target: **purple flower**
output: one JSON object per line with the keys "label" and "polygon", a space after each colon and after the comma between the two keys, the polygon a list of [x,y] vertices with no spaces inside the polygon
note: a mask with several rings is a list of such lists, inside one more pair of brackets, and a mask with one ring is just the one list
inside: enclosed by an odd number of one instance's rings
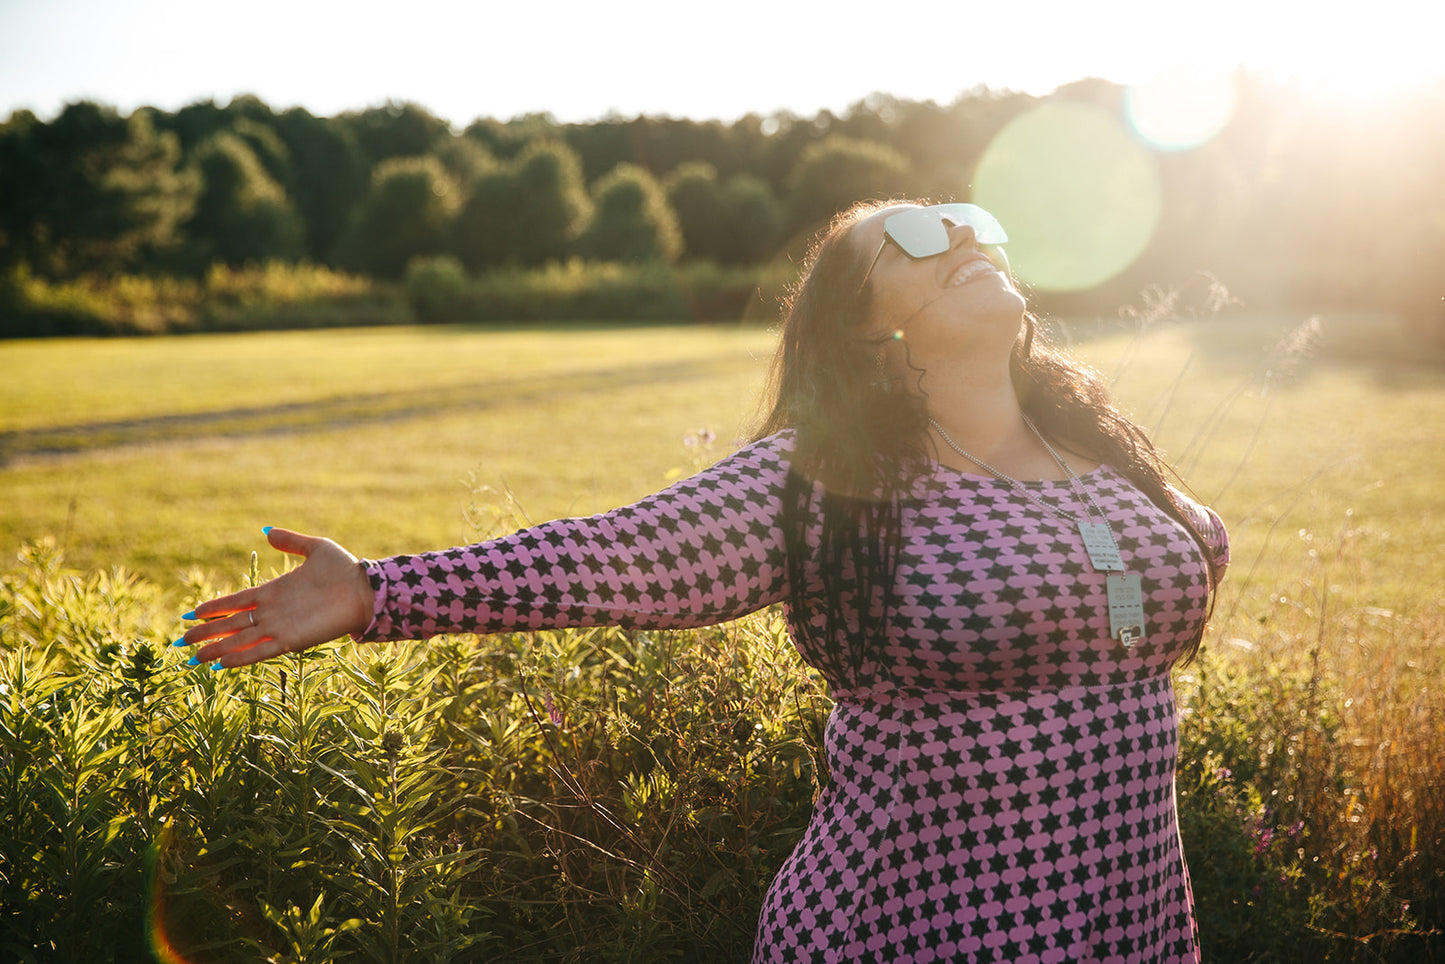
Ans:
{"label": "purple flower", "polygon": [[550,693],[546,693],[544,700],[544,707],[552,724],[556,726],[561,727],[564,721],[563,716],[557,708]]}
{"label": "purple flower", "polygon": [[687,434],[683,440],[685,448],[692,449],[706,449],[714,443],[716,439],[715,433],[710,428],[703,428]]}

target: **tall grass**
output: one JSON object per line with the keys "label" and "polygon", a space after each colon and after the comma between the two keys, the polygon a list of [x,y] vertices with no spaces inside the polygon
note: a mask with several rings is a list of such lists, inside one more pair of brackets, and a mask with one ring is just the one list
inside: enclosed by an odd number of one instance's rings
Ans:
{"label": "tall grass", "polygon": [[[817,677],[797,660],[775,612],[699,633],[636,633],[605,629],[361,647],[339,643],[236,673],[190,668],[171,646],[177,610],[222,588],[197,569],[175,590],[119,571],[70,571],[52,544],[32,539],[0,586],[0,953],[15,960],[516,961],[744,961],[763,890],[803,827],[824,772],[819,749],[829,701]],[[1445,959],[1445,706],[1438,511],[1430,478],[1438,460],[1439,376],[1395,372],[1386,391],[1358,372],[1311,364],[1286,383],[1267,348],[1281,340],[1246,326],[1220,327],[1210,342],[1183,328],[1080,343],[1079,349],[1118,379],[1117,391],[1231,522],[1236,552],[1201,659],[1178,673],[1181,725],[1180,813],[1207,961],[1428,961]],[[1244,340],[1257,366],[1230,365],[1225,335]],[[1323,406],[1330,410],[1329,438],[1307,430]],[[254,565],[223,579],[232,584],[258,579]],[[471,512],[482,529],[497,523],[486,511]]]}
{"label": "tall grass", "polygon": [[149,586],[124,575],[83,577],[63,569],[53,549],[36,545],[0,593],[0,763],[6,820],[0,830],[0,950],[17,961],[140,959],[147,943],[191,960],[737,960],[745,957],[763,890],[807,819],[826,702],[815,677],[800,665],[775,614],[700,633],[628,633],[613,629],[476,639],[464,636],[375,648],[330,646],[238,674],[193,668],[156,633]]}
{"label": "tall grass", "polygon": [[[191,960],[745,960],[762,892],[803,828],[823,771],[819,745],[829,703],[817,677],[799,662],[773,612],[701,633],[636,633],[604,629],[364,647],[336,644],[236,673],[188,667],[169,645],[153,587],[131,576],[67,572],[51,548],[33,545],[0,591],[0,949],[16,961],[140,959],[147,943]],[[1439,755],[1442,624],[1373,613],[1319,611],[1288,598],[1267,614],[1226,619],[1220,633],[1251,625],[1252,638],[1215,635],[1207,655],[1180,675],[1183,732],[1180,814],[1209,961],[1422,961],[1440,953],[1445,782]]]}
{"label": "tall grass", "polygon": [[786,261],[767,266],[721,267],[709,262],[692,262],[678,267],[660,263],[630,264],[573,259],[536,268],[497,268],[478,277],[468,277],[454,257],[415,258],[407,270],[406,287],[412,307],[419,321],[524,322],[571,320],[624,322],[689,320],[711,322],[730,322],[767,317],[786,285],[796,280],[796,266]]}
{"label": "tall grass", "polygon": [[[1177,316],[1178,300],[1171,297],[1136,316],[1136,336],[1102,350],[1119,392],[1172,450],[1171,457],[1231,524],[1235,553],[1202,658],[1178,672],[1182,746],[1179,780],[1182,832],[1194,880],[1206,961],[1350,961],[1445,959],[1445,700],[1437,685],[1445,675],[1445,607],[1436,592],[1443,563],[1434,500],[1408,478],[1439,463],[1438,428],[1432,420],[1380,430],[1393,417],[1420,418],[1439,402],[1439,374],[1385,367],[1375,376],[1392,388],[1366,393],[1321,356],[1340,344],[1361,345],[1364,326],[1388,343],[1392,332],[1376,321],[1330,327],[1313,317],[1293,327],[1261,326],[1258,319],[1218,327],[1176,367],[1153,368],[1144,342],[1171,334],[1149,331]],[[1208,365],[1225,353],[1258,359],[1211,393],[1192,397],[1179,387],[1192,364]],[[1310,400],[1329,402],[1329,419],[1301,418]],[[1415,404],[1412,383],[1431,386],[1432,405]],[[1400,439],[1400,450],[1369,443],[1383,433]],[[1224,306],[1217,288],[1204,293],[1212,313]],[[1269,448],[1281,443],[1294,458],[1279,459]]]}
{"label": "tall grass", "polygon": [[724,268],[705,261],[678,265],[569,261],[529,269],[501,267],[477,277],[468,276],[454,257],[415,258],[403,284],[354,276],[317,265],[274,262],[235,268],[215,264],[200,278],[153,275],[93,275],[55,281],[33,275],[22,265],[0,273],[0,338],[153,335],[167,333],[303,329],[446,322],[514,323],[679,321],[731,322],[767,316],[784,286],[796,278],[796,267],[790,263]]}
{"label": "tall grass", "polygon": [[0,275],[0,337],[46,337],[60,335],[149,335],[171,332],[331,327],[347,325],[408,323],[413,320],[401,290],[315,265],[274,262],[237,269],[214,265],[202,279],[156,275],[85,276],[56,282],[33,275],[22,265]]}

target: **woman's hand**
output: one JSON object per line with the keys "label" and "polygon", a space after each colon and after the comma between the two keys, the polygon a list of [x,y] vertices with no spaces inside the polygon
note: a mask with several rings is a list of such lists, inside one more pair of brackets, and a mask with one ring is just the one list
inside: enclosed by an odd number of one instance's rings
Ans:
{"label": "woman's hand", "polygon": [[355,556],[333,541],[273,527],[266,534],[273,548],[304,557],[302,565],[264,584],[199,604],[189,617],[205,621],[191,628],[174,644],[178,646],[211,641],[195,653],[195,660],[218,661],[219,667],[230,668],[247,665],[285,653],[302,650],[366,628],[373,618],[374,593],[361,562]]}

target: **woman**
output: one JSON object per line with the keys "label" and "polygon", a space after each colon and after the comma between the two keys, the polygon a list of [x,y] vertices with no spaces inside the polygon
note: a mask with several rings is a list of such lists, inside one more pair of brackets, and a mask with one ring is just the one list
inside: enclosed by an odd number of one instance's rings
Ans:
{"label": "woman", "polygon": [[1197,649],[1213,586],[1228,560],[1220,519],[1173,490],[1145,434],[1115,411],[1096,377],[1043,346],[1007,271],[1001,226],[975,205],[862,205],[840,216],[818,243],[788,309],[775,371],[774,405],[757,440],[705,472],[635,505],[587,519],[560,520],[480,545],[363,563],[331,541],[271,529],[272,546],[307,557],[301,567],[266,584],[202,604],[180,644],[207,643],[196,656],[235,667],[348,634],[366,640],[605,623],[680,628],[728,619],[781,601],[799,652],[826,675],[835,704],[826,738],[830,777],[807,831],[768,892],[758,930],[756,961],[1197,961],[1189,884],[1179,844],[1173,784],[1177,737],[1170,667]]}

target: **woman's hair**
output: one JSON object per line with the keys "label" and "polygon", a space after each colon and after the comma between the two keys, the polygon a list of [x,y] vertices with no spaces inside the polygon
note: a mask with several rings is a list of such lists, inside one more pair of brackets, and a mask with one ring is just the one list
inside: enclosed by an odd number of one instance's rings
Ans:
{"label": "woman's hair", "polygon": [[[924,397],[882,369],[878,344],[868,334],[870,289],[858,290],[872,253],[849,241],[853,225],[879,210],[902,202],[863,202],[836,216],[810,247],[801,278],[785,299],[780,343],[771,372],[770,407],[757,434],[759,438],[790,428],[795,432],[794,468],[784,493],[783,519],[795,620],[815,656],[847,678],[871,659],[872,643],[881,645],[894,599],[894,571],[901,538],[901,507],[932,455]],[[1033,315],[1027,312],[1011,358],[1011,376],[1023,410],[1046,436],[1114,467],[1188,531],[1201,548],[1212,588],[1219,574],[1203,533],[1178,500],[1167,479],[1172,473],[1142,430],[1115,408],[1100,374],[1049,346]],[[806,564],[812,558],[823,590],[822,604],[808,602]],[[1200,645],[1197,637],[1186,658],[1192,658]]]}

